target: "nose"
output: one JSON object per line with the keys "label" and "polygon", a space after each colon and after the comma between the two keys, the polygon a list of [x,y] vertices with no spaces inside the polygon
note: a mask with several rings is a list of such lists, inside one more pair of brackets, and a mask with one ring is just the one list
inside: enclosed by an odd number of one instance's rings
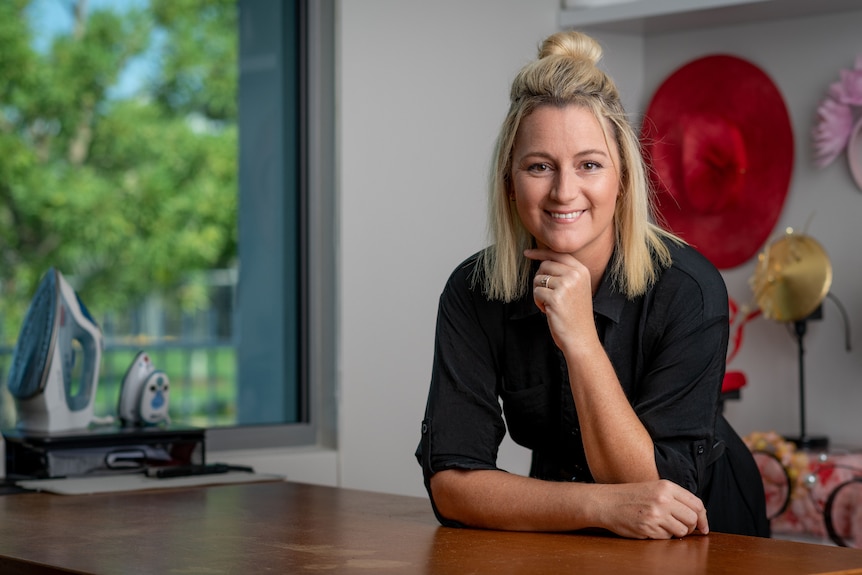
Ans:
{"label": "nose", "polygon": [[566,203],[574,199],[580,195],[581,191],[581,182],[574,170],[570,168],[562,168],[558,170],[551,193],[551,197],[559,203]]}

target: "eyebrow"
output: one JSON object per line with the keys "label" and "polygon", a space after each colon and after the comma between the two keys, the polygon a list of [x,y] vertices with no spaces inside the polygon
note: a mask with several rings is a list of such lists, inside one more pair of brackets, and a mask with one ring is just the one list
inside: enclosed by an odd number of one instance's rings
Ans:
{"label": "eyebrow", "polygon": [[605,151],[600,149],[588,149],[577,153],[576,156],[582,156],[595,154],[607,157],[610,155]]}
{"label": "eyebrow", "polygon": [[[592,155],[599,155],[606,158],[610,158],[611,157],[609,153],[600,149],[588,149],[577,152],[573,157],[579,158]],[[547,152],[540,150],[528,151],[521,155],[516,157],[516,159],[521,160],[525,158],[536,157],[549,158],[553,158],[553,155]]]}

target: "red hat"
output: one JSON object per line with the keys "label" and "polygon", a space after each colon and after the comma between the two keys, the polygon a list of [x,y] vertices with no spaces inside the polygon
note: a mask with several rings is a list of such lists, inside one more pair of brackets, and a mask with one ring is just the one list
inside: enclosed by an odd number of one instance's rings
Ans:
{"label": "red hat", "polygon": [[769,237],[782,209],[789,187],[794,157],[793,134],[789,117],[782,95],[768,76],[753,64],[734,56],[716,55],[694,60],[672,73],[657,90],[650,103],[643,123],[642,138],[645,156],[651,167],[650,175],[656,194],[656,209],[664,225],[702,252],[718,269],[731,268],[741,264],[756,254]]}

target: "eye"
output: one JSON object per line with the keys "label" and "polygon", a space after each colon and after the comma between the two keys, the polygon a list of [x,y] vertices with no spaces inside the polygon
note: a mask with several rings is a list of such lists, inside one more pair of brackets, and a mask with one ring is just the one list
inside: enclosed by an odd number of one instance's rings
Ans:
{"label": "eye", "polygon": [[592,161],[587,161],[582,164],[582,168],[588,171],[593,171],[601,168],[602,167],[599,163]]}
{"label": "eye", "polygon": [[551,166],[544,162],[540,162],[531,165],[528,167],[528,171],[534,173],[544,173],[551,170]]}

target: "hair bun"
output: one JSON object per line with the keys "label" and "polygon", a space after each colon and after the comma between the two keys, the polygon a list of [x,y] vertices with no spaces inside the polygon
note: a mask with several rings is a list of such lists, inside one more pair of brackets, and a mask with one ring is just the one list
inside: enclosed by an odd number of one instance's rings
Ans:
{"label": "hair bun", "polygon": [[574,31],[562,31],[554,34],[545,39],[540,48],[539,53],[539,59],[551,56],[558,55],[580,60],[587,60],[594,64],[598,63],[602,56],[602,49],[599,43],[591,37],[580,32]]}

